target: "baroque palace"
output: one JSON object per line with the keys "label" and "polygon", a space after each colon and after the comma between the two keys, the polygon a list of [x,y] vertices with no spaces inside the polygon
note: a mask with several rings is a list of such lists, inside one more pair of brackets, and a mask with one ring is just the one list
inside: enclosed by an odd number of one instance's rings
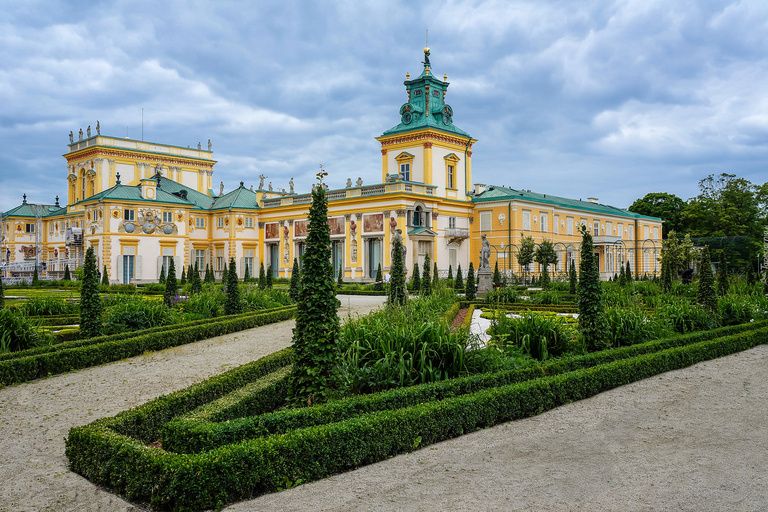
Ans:
{"label": "baroque palace", "polygon": [[[22,204],[2,214],[1,262],[6,284],[30,279],[36,266],[41,279],[61,279],[66,264],[72,271],[82,264],[85,248],[94,247],[100,269],[106,266],[111,283],[154,282],[173,257],[177,273],[196,262],[201,270],[210,264],[218,276],[231,257],[236,259],[239,276],[258,274],[259,265],[271,266],[274,277],[290,277],[294,258],[303,255],[311,193],[295,194],[292,179],[289,191],[264,190],[264,176],[255,190],[241,182],[239,187],[226,193],[213,190],[214,159],[211,149],[181,147],[102,135],[98,123],[95,135],[71,135],[67,153],[67,204],[29,204],[25,194]],[[515,258],[522,236],[532,236],[536,243],[551,239],[560,258],[552,272],[564,272],[572,260],[577,262],[581,237],[578,226],[585,225],[593,234],[602,278],[609,278],[628,260],[635,273],[654,275],[659,267],[661,220],[598,203],[594,197],[584,201],[490,185],[472,184],[472,158],[475,139],[455,125],[453,108],[445,102],[449,82],[433,75],[426,47],[423,72],[413,80],[406,74],[407,101],[399,108],[400,122],[377,138],[381,145],[381,183],[368,185],[348,179],[345,188],[328,191],[333,266],[336,276],[342,267],[346,281],[372,281],[380,263],[384,272],[389,270],[392,239],[399,233],[407,246],[406,267],[410,269],[429,255],[443,276],[460,265],[465,274],[471,260],[477,267],[482,234],[492,245],[490,263],[508,274],[522,271]]]}

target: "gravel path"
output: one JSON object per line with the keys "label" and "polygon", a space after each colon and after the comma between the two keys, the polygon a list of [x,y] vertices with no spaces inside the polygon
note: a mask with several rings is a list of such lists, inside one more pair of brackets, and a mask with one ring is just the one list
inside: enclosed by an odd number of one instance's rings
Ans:
{"label": "gravel path", "polygon": [[[768,346],[761,346],[749,351],[648,379],[531,418],[487,429],[334,477],[286,491],[231,505],[226,511],[281,510],[768,510]],[[139,509],[68,471],[63,440],[71,427],[117,413],[287,346],[293,321],[249,330],[97,367],[0,390],[0,511],[122,511]],[[381,304],[383,297],[343,297],[341,315],[367,312]]]}

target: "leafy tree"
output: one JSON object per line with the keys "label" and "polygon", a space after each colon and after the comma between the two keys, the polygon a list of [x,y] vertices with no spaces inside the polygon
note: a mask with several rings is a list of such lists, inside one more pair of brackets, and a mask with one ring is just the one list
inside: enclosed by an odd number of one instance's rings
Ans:
{"label": "leafy tree", "polygon": [[244,275],[243,282],[246,283],[250,281],[250,270],[247,262],[246,261],[244,271]]}
{"label": "leafy tree", "polygon": [[228,283],[228,266],[225,264],[222,271],[221,282],[224,286]]}
{"label": "leafy tree", "polygon": [[494,288],[500,288],[502,285],[502,280],[501,275],[498,268],[498,259],[495,263],[494,267],[494,271],[492,279]]}
{"label": "leafy tree", "polygon": [[[388,304],[394,306],[399,306],[404,305],[407,299],[407,293],[405,285],[405,272],[402,252],[404,247],[399,239],[395,239],[393,243],[392,256],[392,264],[390,270],[390,287],[388,299]],[[418,262],[415,266],[415,271],[418,267]]]}
{"label": "leafy tree", "polygon": [[632,283],[634,279],[632,275],[631,267],[629,261],[627,261],[626,264],[625,273],[625,277],[628,284]]}
{"label": "leafy tree", "polygon": [[601,350],[608,347],[605,338],[603,291],[595,258],[592,236],[586,227],[582,226],[581,264],[579,273],[580,277],[578,289],[578,298],[579,316],[578,320],[579,330],[583,338],[588,351]]}
{"label": "leafy tree", "polygon": [[764,276],[764,295],[768,295],[768,269],[767,269]]}
{"label": "leafy tree", "polygon": [[452,266],[453,265],[449,265],[447,280],[452,281],[454,277],[453,275]]}
{"label": "leafy tree", "polygon": [[312,204],[309,211],[309,225],[305,253],[303,257],[302,288],[302,298],[298,303],[293,340],[294,346],[293,367],[289,382],[288,399],[293,405],[310,405],[327,400],[339,383],[339,362],[340,358],[338,305],[332,275],[330,229],[327,222],[327,201],[323,187],[318,185],[312,193]]}
{"label": "leafy tree", "polygon": [[168,275],[166,278],[166,286],[163,300],[166,305],[170,307],[174,299],[177,295],[178,289],[178,284],[177,284],[175,267],[174,258],[169,258],[169,266]]}
{"label": "leafy tree", "polygon": [[410,289],[416,293],[420,293],[421,288],[420,266],[417,261],[414,265],[413,276],[412,275],[411,285]]}
{"label": "leafy tree", "polygon": [[465,295],[466,300],[472,301],[476,299],[476,294],[477,288],[475,280],[475,276],[474,271],[473,264],[470,260],[470,264],[466,280]]}
{"label": "leafy tree", "polygon": [[573,259],[571,259],[569,270],[569,292],[574,295],[577,293],[578,279],[575,263]]}
{"label": "leafy tree", "polygon": [[542,266],[542,287],[546,289],[549,288],[549,278],[548,267],[553,264],[557,263],[558,259],[553,243],[549,240],[545,239],[535,248],[534,257],[535,261]]}
{"label": "leafy tree", "polygon": [[429,254],[426,254],[425,257],[422,277],[421,282],[421,296],[427,296],[431,295],[432,289],[432,281],[430,275],[430,261]]}
{"label": "leafy tree", "polygon": [[301,274],[300,269],[297,258],[294,259],[290,284],[289,294],[292,300],[296,302],[299,300],[301,293]]}
{"label": "leafy tree", "polygon": [[383,291],[384,288],[382,270],[380,262],[377,269],[377,270],[374,288],[375,291]]}
{"label": "leafy tree", "polygon": [[265,270],[263,262],[260,265],[259,278],[258,285],[259,289],[263,289],[262,290],[267,288],[267,284]]}
{"label": "leafy tree", "polygon": [[185,272],[185,267],[182,266],[182,272],[180,278],[179,285],[183,287],[186,284],[187,280]]}
{"label": "leafy tree", "polygon": [[755,286],[756,280],[755,275],[752,269],[751,265],[749,265],[746,269],[746,276],[745,276],[748,286],[753,287]]}
{"label": "leafy tree", "polygon": [[161,265],[161,270],[158,281],[159,284],[166,284],[165,265]]}
{"label": "leafy tree", "polygon": [[[273,287],[273,269],[271,264],[270,264],[267,269],[266,278],[266,288],[268,289],[272,289]],[[330,275],[333,276],[333,273],[331,269]]]}
{"label": "leafy tree", "polygon": [[700,271],[697,295],[697,301],[705,308],[714,313],[718,312],[718,302],[716,293],[709,249],[705,246],[701,253]]}
{"label": "leafy tree", "polygon": [[4,298],[4,287],[2,281],[2,277],[0,274],[0,309],[2,309],[5,307]]}
{"label": "leafy tree", "polygon": [[100,336],[102,329],[101,317],[102,311],[102,302],[99,294],[98,285],[99,284],[95,257],[93,247],[89,247],[86,252],[83,270],[83,278],[81,288],[80,309],[81,313],[80,318],[80,333],[85,338]]}
{"label": "leafy tree", "polygon": [[528,271],[528,266],[534,261],[535,251],[535,244],[533,238],[530,236],[520,238],[520,248],[517,253],[518,264],[522,267],[524,274],[527,275]]}
{"label": "leafy tree", "polygon": [[673,278],[672,274],[673,274],[670,261],[662,259],[661,266],[661,285],[663,293],[670,293],[672,289]]}
{"label": "leafy tree", "polygon": [[225,315],[237,314],[243,312],[243,307],[239,287],[239,281],[237,275],[236,263],[235,262],[234,257],[231,257],[227,274],[226,289],[226,294],[224,306]]}
{"label": "leafy tree", "polygon": [[465,286],[463,279],[462,272],[460,264],[459,263],[457,270],[456,278],[454,284],[454,289],[459,290],[464,290]]}
{"label": "leafy tree", "polygon": [[64,273],[63,280],[70,281],[71,281],[71,277],[70,272],[68,265],[66,263]]}
{"label": "leafy tree", "polygon": [[728,275],[728,266],[726,254],[723,250],[721,253],[721,261],[717,278],[717,291],[720,296],[724,296],[728,293],[730,286]]}
{"label": "leafy tree", "polygon": [[683,200],[673,194],[665,193],[649,193],[642,198],[634,201],[627,210],[632,212],[653,217],[661,218],[664,222],[662,229],[662,234],[663,238],[667,238],[669,231],[685,232],[684,217],[687,206]]}

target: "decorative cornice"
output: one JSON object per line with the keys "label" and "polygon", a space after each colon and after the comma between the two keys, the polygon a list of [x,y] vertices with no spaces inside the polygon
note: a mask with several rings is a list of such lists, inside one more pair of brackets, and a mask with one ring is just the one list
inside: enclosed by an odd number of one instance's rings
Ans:
{"label": "decorative cornice", "polygon": [[404,217],[406,214],[406,210],[404,209],[399,209],[395,210],[397,216],[400,217]]}
{"label": "decorative cornice", "polygon": [[[112,149],[107,149],[96,147],[81,153],[69,156],[66,156],[67,162],[79,161],[85,158],[97,155],[106,156],[111,156],[119,158],[126,158],[134,160],[138,157],[144,159],[151,158],[142,154],[138,156],[134,153]],[[162,162],[168,164],[175,164],[199,167],[200,165],[212,169],[214,163],[206,164],[198,160],[191,159],[187,160],[182,158],[167,157],[152,154],[151,160],[155,162]]]}
{"label": "decorative cornice", "polygon": [[384,217],[389,217],[391,212],[389,211],[391,210],[384,210],[383,213]]}
{"label": "decorative cornice", "polygon": [[345,221],[349,222],[351,218],[351,214],[345,214],[344,217],[345,217]]}
{"label": "decorative cornice", "polygon": [[[434,133],[423,133],[416,135],[407,135],[395,137],[381,141],[381,145],[385,146],[417,141],[428,140],[449,143],[466,147],[466,140]],[[472,143],[470,142],[470,148],[472,148]]]}

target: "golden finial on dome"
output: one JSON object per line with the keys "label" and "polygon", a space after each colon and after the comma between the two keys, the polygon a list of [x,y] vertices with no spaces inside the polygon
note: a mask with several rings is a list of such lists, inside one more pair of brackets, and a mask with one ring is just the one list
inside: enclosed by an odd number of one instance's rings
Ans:
{"label": "golden finial on dome", "polygon": [[430,53],[430,49],[429,47],[425,47],[423,51],[425,54],[429,55]]}
{"label": "golden finial on dome", "polygon": [[410,80],[410,74],[408,71],[406,74],[406,80]]}

